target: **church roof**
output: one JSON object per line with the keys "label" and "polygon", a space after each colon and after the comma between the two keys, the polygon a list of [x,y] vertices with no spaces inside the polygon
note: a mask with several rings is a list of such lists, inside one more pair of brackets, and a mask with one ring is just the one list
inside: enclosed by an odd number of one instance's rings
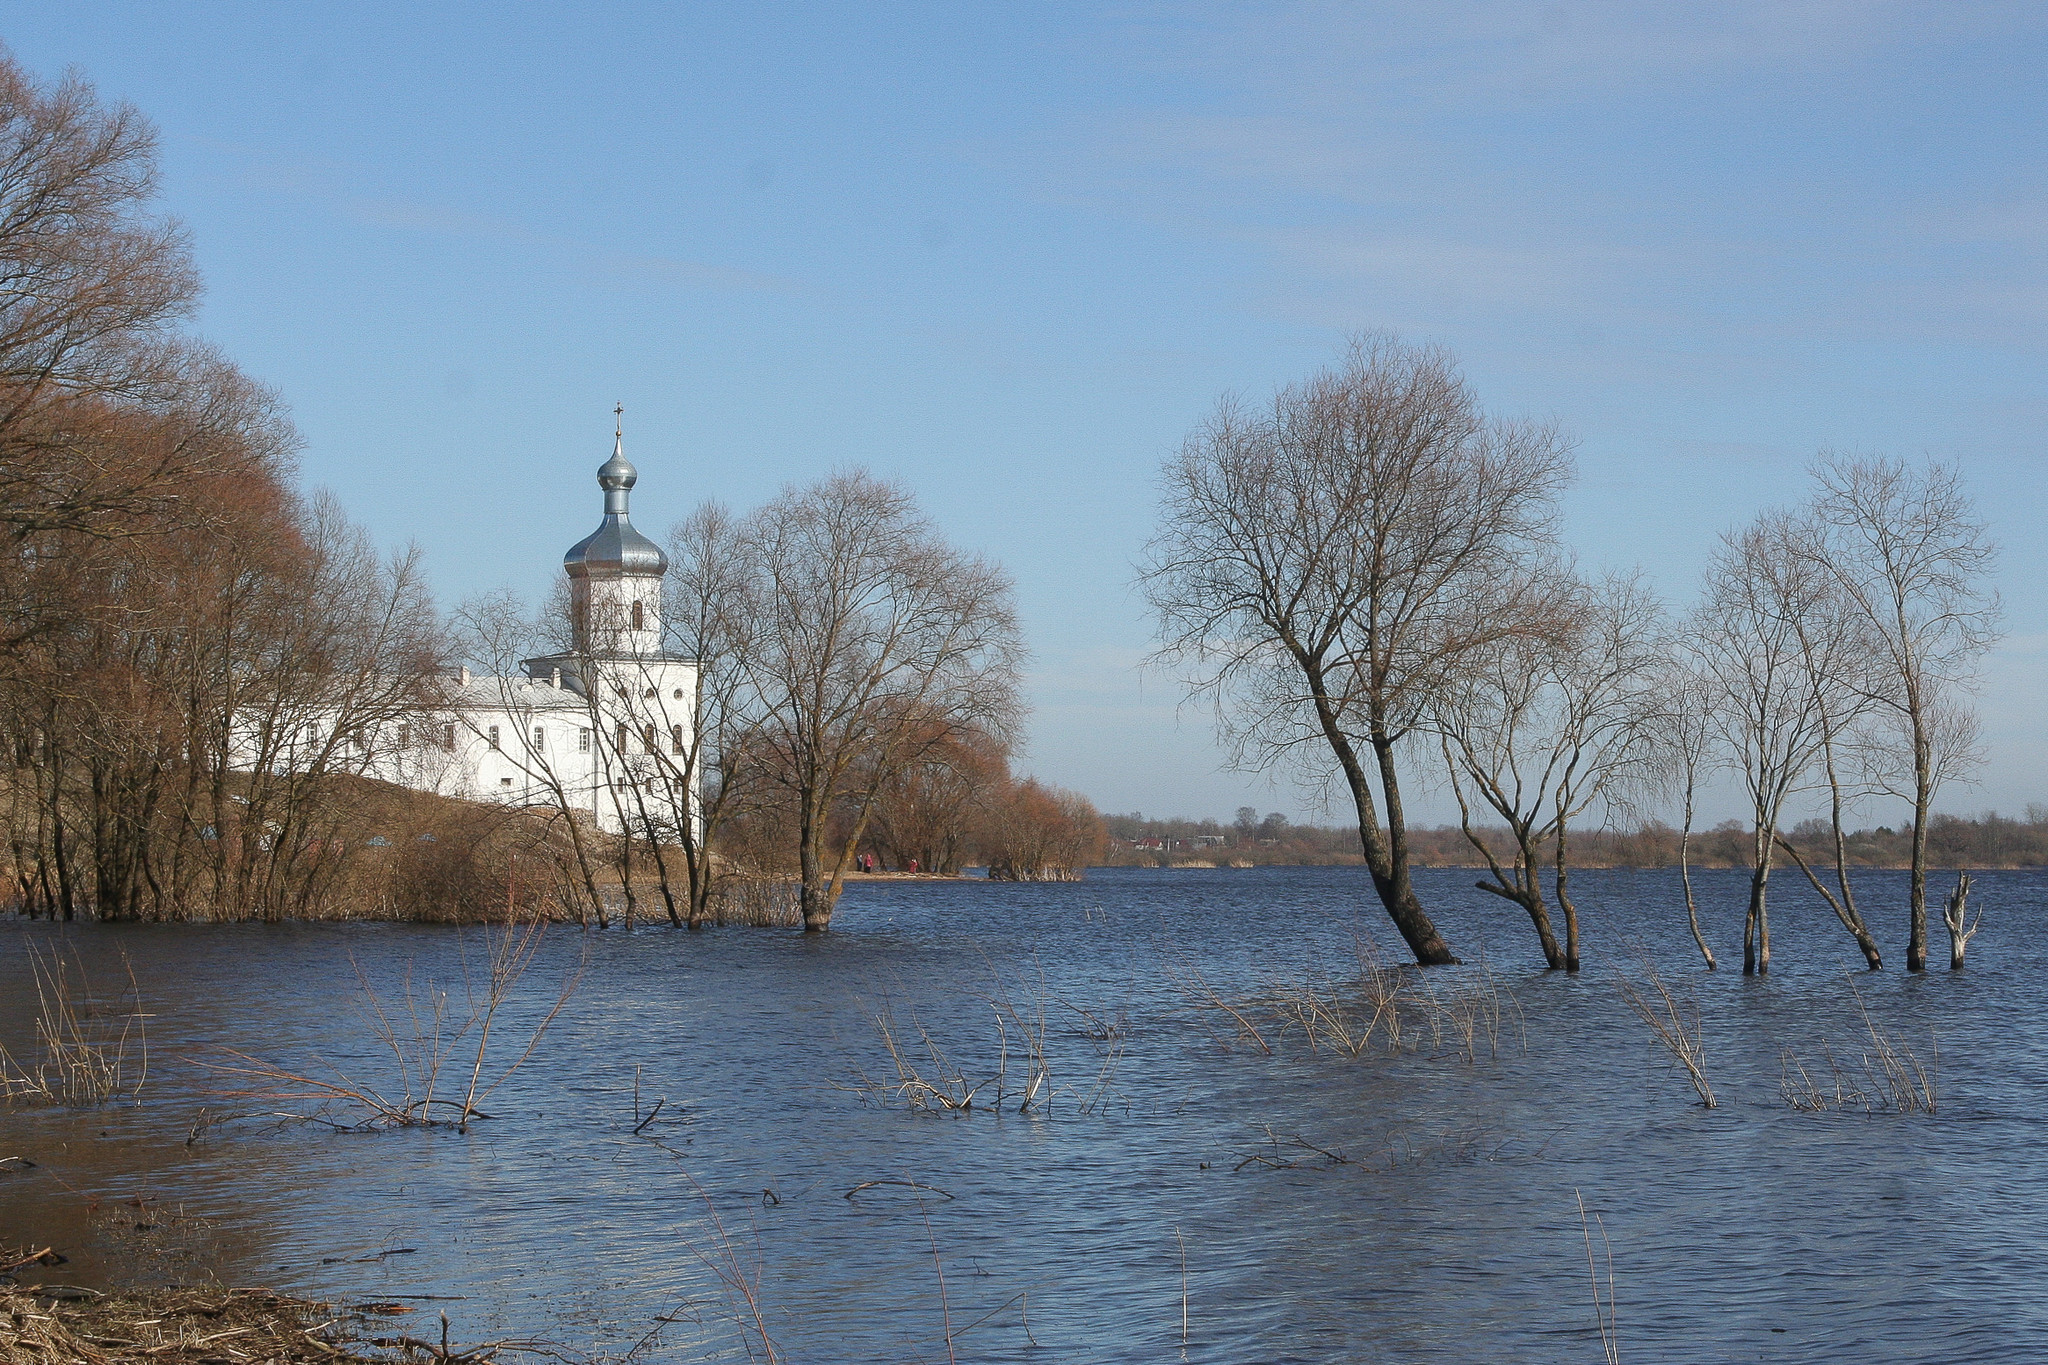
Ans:
{"label": "church roof", "polygon": [[588,711],[588,703],[581,695],[566,687],[557,687],[526,677],[491,677],[471,675],[461,680],[449,679],[442,684],[437,700],[440,706],[452,711]]}
{"label": "church roof", "polygon": [[623,454],[622,432],[615,433],[615,452],[598,470],[598,480],[604,491],[605,515],[598,529],[566,552],[564,567],[571,578],[608,578],[629,575],[659,576],[665,573],[669,562],[660,547],[632,527],[628,512],[628,494],[637,481],[637,471]]}

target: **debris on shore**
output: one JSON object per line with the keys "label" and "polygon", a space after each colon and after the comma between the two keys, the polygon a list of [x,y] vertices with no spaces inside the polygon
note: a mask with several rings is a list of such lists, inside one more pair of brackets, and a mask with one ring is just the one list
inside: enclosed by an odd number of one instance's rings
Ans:
{"label": "debris on shore", "polygon": [[347,1311],[269,1290],[204,1287],[99,1293],[88,1289],[48,1286],[40,1288],[0,1288],[0,1365],[199,1365],[203,1362],[259,1361],[279,1365],[349,1365],[383,1358],[357,1352]]}

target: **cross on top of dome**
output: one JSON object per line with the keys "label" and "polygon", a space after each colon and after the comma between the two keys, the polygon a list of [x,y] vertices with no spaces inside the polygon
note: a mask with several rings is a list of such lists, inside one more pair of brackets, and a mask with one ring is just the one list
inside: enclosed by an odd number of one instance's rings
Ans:
{"label": "cross on top of dome", "polygon": [[598,530],[571,548],[565,557],[565,571],[573,578],[639,575],[661,576],[669,565],[662,550],[631,526],[629,518],[629,493],[637,481],[637,470],[623,454],[622,416],[623,405],[615,405],[615,446],[611,457],[598,469],[598,481],[604,492],[604,518]]}

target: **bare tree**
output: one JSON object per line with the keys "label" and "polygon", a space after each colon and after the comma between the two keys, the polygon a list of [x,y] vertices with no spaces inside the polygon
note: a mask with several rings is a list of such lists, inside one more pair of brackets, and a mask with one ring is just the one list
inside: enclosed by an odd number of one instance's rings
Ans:
{"label": "bare tree", "polygon": [[[751,748],[762,755],[766,775],[786,788],[796,802],[805,930],[826,930],[881,783],[936,734],[971,730],[1006,739],[1018,715],[1017,676],[1023,656],[1008,576],[993,564],[949,547],[917,509],[909,490],[854,469],[803,487],[790,487],[748,519],[742,537],[753,645],[745,662],[748,685],[759,698],[762,720]],[[833,838],[835,814],[846,837]]]}
{"label": "bare tree", "polygon": [[1677,792],[1681,805],[1681,823],[1678,854],[1683,894],[1691,933],[1709,971],[1717,968],[1715,957],[1701,929],[1690,868],[1691,845],[1699,784],[1714,766],[1715,738],[1712,688],[1683,655],[1668,662],[1661,690],[1665,704],[1656,719],[1666,777]]}
{"label": "bare tree", "polygon": [[1785,523],[1786,547],[1793,552],[1782,565],[1777,587],[1781,608],[1798,644],[1798,657],[1817,723],[1816,758],[1827,789],[1834,861],[1832,887],[1824,883],[1793,842],[1777,834],[1776,846],[1791,857],[1856,942],[1870,971],[1882,969],[1882,955],[1857,906],[1849,867],[1846,813],[1872,789],[1873,760],[1882,756],[1864,741],[1863,726],[1869,715],[1874,663],[1838,586],[1813,553],[1815,528],[1807,522]]}
{"label": "bare tree", "polygon": [[916,756],[901,764],[892,778],[880,784],[868,839],[900,869],[915,863],[926,872],[956,875],[978,832],[988,833],[1010,810],[1018,786],[1010,778],[1006,748],[987,736],[964,732],[946,735],[936,743],[914,745]]}
{"label": "bare tree", "polygon": [[277,920],[306,909],[341,849],[331,777],[366,772],[377,735],[408,721],[432,702],[428,689],[440,662],[440,631],[415,550],[384,559],[330,497],[316,498],[306,518],[299,563],[265,583],[238,646],[225,650],[204,745],[217,764],[208,784],[208,814],[217,831],[240,826],[245,837],[210,841],[219,868],[214,893],[219,910]]}
{"label": "bare tree", "polygon": [[1971,764],[1973,729],[1961,699],[1974,684],[1978,664],[1999,635],[2000,603],[1985,582],[1997,555],[1955,468],[1933,461],[1915,470],[1896,458],[1857,458],[1824,453],[1813,469],[1819,488],[1812,507],[1819,531],[1812,557],[1834,577],[1884,674],[1867,688],[1868,699],[1889,713],[1910,773],[1910,784],[1900,794],[1912,804],[1913,826],[1907,970],[1926,968],[1926,886],[1927,826],[1933,800],[1943,781]]}
{"label": "bare tree", "polygon": [[1553,426],[1486,419],[1448,354],[1376,334],[1356,338],[1342,363],[1280,392],[1264,412],[1227,397],[1165,468],[1160,525],[1146,553],[1141,578],[1163,641],[1155,662],[1181,668],[1190,695],[1210,698],[1236,764],[1255,769],[1290,761],[1316,773],[1334,766],[1350,796],[1368,869],[1383,906],[1421,964],[1457,961],[1413,890],[1400,775],[1401,747],[1474,654],[1528,629],[1540,599],[1525,565],[1550,540],[1554,497],[1570,475],[1569,444]]}
{"label": "bare tree", "polygon": [[748,685],[753,622],[743,607],[747,584],[738,522],[723,505],[707,501],[671,530],[668,547],[672,568],[666,582],[667,601],[661,618],[673,651],[698,662],[698,681],[694,693],[657,718],[658,732],[667,739],[651,774],[666,790],[665,810],[690,813],[666,832],[682,850],[688,879],[688,925],[696,929],[709,921],[718,865],[712,851],[723,828],[761,789],[754,738],[761,721],[760,697]]}
{"label": "bare tree", "polygon": [[[1664,656],[1660,606],[1635,575],[1611,575],[1597,585],[1578,582],[1560,569],[1548,594],[1550,629],[1507,638],[1474,656],[1432,711],[1467,841],[1486,858],[1492,877],[1477,886],[1520,905],[1531,918],[1548,967],[1576,971],[1580,964],[1578,915],[1569,893],[1569,833],[1572,823],[1598,801],[1615,799],[1654,770],[1655,679]],[[1505,866],[1473,822],[1468,787],[1505,822],[1515,845],[1514,859]],[[1544,900],[1541,871],[1546,849],[1566,932],[1560,949]]]}
{"label": "bare tree", "polygon": [[1814,607],[1814,576],[1803,572],[1799,527],[1783,513],[1771,513],[1740,532],[1727,535],[1708,566],[1702,599],[1684,636],[1708,688],[1718,738],[1743,783],[1751,808],[1751,883],[1744,930],[1744,973],[1768,973],[1771,954],[1767,895],[1787,803],[1802,789],[1828,735],[1829,716],[1807,668],[1807,645],[1801,633],[1803,615]]}
{"label": "bare tree", "polygon": [[214,443],[128,441],[110,419],[121,412],[160,412],[179,407],[224,362],[172,330],[195,307],[200,285],[180,226],[144,212],[158,185],[156,133],[138,111],[125,104],[104,107],[81,76],[40,88],[12,57],[0,51],[0,524],[17,536],[56,529],[116,534],[160,532],[206,510],[204,501],[189,499],[185,481],[249,452]]}
{"label": "bare tree", "polygon": [[981,838],[991,881],[1081,881],[1088,863],[1100,857],[1107,841],[1102,819],[1092,804],[1082,795],[1026,779],[993,796]]}

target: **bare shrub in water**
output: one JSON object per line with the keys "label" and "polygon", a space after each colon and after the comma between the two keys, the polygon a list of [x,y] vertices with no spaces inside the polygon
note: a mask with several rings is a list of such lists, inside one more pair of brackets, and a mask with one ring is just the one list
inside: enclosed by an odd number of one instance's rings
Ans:
{"label": "bare shrub in water", "polygon": [[[965,1112],[979,1107],[989,1112],[1000,1112],[1008,1099],[1016,1098],[1015,1113],[1049,1106],[1052,1097],[1051,1072],[1046,1046],[1048,1002],[1041,976],[1019,1004],[1018,996],[998,974],[988,986],[968,993],[991,1008],[997,1039],[997,1056],[993,1067],[984,1065],[970,1071],[913,1013],[907,1024],[898,1020],[892,1001],[886,996],[864,1008],[888,1057],[894,1079],[877,1079],[860,1068],[851,1087],[856,1094],[882,1102],[898,1099],[914,1109]],[[1012,1048],[1017,1051],[1022,1078],[1012,1090]]]}
{"label": "bare shrub in water", "polygon": [[1717,1101],[1705,1070],[1705,1054],[1701,1019],[1697,1006],[1691,1001],[1680,1001],[1662,979],[1653,961],[1646,952],[1642,959],[1643,978],[1639,983],[1625,975],[1618,976],[1619,989],[1624,1001],[1649,1028],[1653,1037],[1683,1069],[1705,1108],[1717,1108]]}
{"label": "bare shrub in water", "polygon": [[1868,1113],[1936,1113],[1937,1104],[1938,1048],[1934,1049],[1932,1062],[1922,1063],[1913,1050],[1882,1029],[1870,1015],[1853,981],[1848,983],[1869,1044],[1854,1061],[1844,1062],[1823,1039],[1820,1060],[1811,1069],[1789,1048],[1781,1052],[1781,1093],[1790,1107],[1803,1113],[1859,1108]]}
{"label": "bare shrub in water", "polygon": [[[485,959],[480,977],[471,976],[466,954],[462,967],[462,999],[436,982],[416,983],[409,963],[396,1001],[385,1001],[357,966],[362,1012],[378,1043],[391,1055],[391,1074],[381,1082],[360,1079],[321,1058],[322,1075],[290,1068],[235,1049],[218,1046],[200,1063],[235,1086],[216,1092],[224,1097],[268,1103],[316,1102],[313,1112],[281,1114],[350,1130],[405,1126],[452,1126],[464,1130],[472,1120],[492,1117],[479,1107],[524,1064],[568,1002],[580,980],[580,967],[566,976],[558,994],[508,1063],[491,1045],[497,1020],[531,965],[546,929],[543,921],[488,927],[483,932]],[[332,1117],[328,1107],[338,1104],[354,1116],[347,1122]]]}
{"label": "bare shrub in water", "polygon": [[[906,1021],[898,1015],[891,991],[863,1002],[863,1008],[886,1055],[889,1069],[879,1077],[856,1065],[852,1082],[841,1087],[876,1103],[900,1102],[911,1108],[930,1111],[1048,1113],[1062,1096],[1073,1112],[1086,1116],[1129,1102],[1116,1085],[1131,1027],[1126,1009],[1092,1009],[1054,998],[1036,966],[1012,976],[992,967],[983,984],[956,992],[990,1010],[991,1031],[969,1046],[940,1039],[913,1011]],[[1052,1039],[1071,1036],[1084,1040],[1095,1053],[1092,1073],[1076,1064],[1074,1082],[1056,1085]],[[1052,1028],[1052,1018],[1071,1014],[1079,1023],[1065,1031]]]}
{"label": "bare shrub in water", "polygon": [[718,926],[736,925],[754,927],[797,928],[802,926],[801,883],[793,878],[736,874],[717,879],[707,902],[707,917]]}
{"label": "bare shrub in water", "polygon": [[38,1003],[35,1025],[38,1056],[32,1065],[20,1062],[0,1047],[0,1099],[10,1103],[96,1106],[124,1093],[132,1097],[140,1090],[147,1076],[147,1030],[131,965],[128,969],[128,989],[113,1009],[105,1008],[92,992],[81,960],[66,961],[59,949],[46,954],[32,941],[27,946]]}
{"label": "bare shrub in water", "polygon": [[1454,1055],[1475,1063],[1481,1050],[1496,1058],[1504,1038],[1521,1034],[1520,1007],[1513,994],[1484,963],[1469,975],[1448,982],[1427,980],[1419,969],[1382,963],[1375,945],[1362,935],[1354,935],[1356,975],[1340,981],[1316,967],[1295,976],[1270,978],[1261,992],[1240,995],[1216,989],[1186,957],[1169,958],[1167,973],[1198,1013],[1230,1020],[1238,1042],[1248,1043],[1269,1055],[1288,1032],[1298,1029],[1312,1054],[1327,1051],[1346,1057],[1425,1050],[1434,1055]]}

